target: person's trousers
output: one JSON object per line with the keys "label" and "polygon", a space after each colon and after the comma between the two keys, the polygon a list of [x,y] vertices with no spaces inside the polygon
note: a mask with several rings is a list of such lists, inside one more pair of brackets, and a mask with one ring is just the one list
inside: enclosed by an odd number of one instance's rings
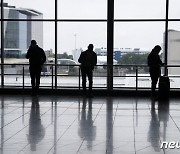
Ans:
{"label": "person's trousers", "polygon": [[86,81],[86,75],[88,77],[89,83],[89,93],[93,92],[92,91],[93,77],[93,73],[92,69],[85,68],[81,68],[82,78],[82,82],[83,92],[86,93],[86,83],[87,79]]}
{"label": "person's trousers", "polygon": [[41,70],[41,66],[30,66],[29,71],[30,69],[30,73],[31,81],[32,89],[33,91],[37,91],[39,88],[40,82]]}
{"label": "person's trousers", "polygon": [[154,71],[150,71],[151,83],[151,90],[153,97],[155,94],[156,86],[159,78],[160,76],[160,70],[152,70]]}

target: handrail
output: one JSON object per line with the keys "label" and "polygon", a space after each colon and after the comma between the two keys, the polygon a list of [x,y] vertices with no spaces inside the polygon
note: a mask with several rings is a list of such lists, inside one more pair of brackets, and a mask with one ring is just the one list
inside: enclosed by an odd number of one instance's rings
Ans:
{"label": "handrail", "polygon": [[[50,82],[51,82],[51,89],[54,89],[54,77],[78,77],[77,84],[78,85],[74,87],[80,90],[81,88],[81,80],[80,65],[78,64],[59,64],[49,63],[45,63],[44,66],[45,68],[46,66],[51,68],[49,74],[45,74],[45,76],[49,76],[52,78]],[[139,70],[139,68],[144,68],[149,66],[145,64],[138,65],[134,64],[124,65],[126,64],[120,64],[116,65],[110,65],[117,68],[122,67],[122,68],[124,67],[129,68],[127,67],[132,67],[135,69],[129,75],[125,74],[126,75],[121,74],[117,74],[117,73],[112,76],[115,78],[135,78],[135,85],[134,87],[137,92],[140,87],[139,86],[139,81],[142,77],[147,78],[149,78],[149,74],[150,73],[146,72],[147,76],[142,74],[143,75],[140,75]],[[22,66],[22,73],[5,73],[2,75],[7,76],[14,76],[14,75],[18,76],[22,76],[22,88],[29,87],[30,85],[27,86],[26,84],[27,80],[25,80],[25,76],[29,75],[29,70],[28,73],[26,73],[25,74],[25,68],[26,66],[26,71],[27,72],[27,68],[29,65],[29,63],[21,63],[15,64],[7,63],[5,64],[0,64],[0,65],[9,66],[13,66],[12,69],[15,66]],[[60,67],[60,71],[61,70],[66,69],[64,68],[62,69],[61,67],[76,67],[77,69],[77,74],[54,74],[54,68],[55,66]],[[105,70],[103,74],[102,74],[97,72],[95,77],[97,77],[102,78],[102,79],[107,77],[107,73]],[[100,68],[97,67],[103,67],[104,71],[107,67],[111,66],[106,64],[107,65],[96,65],[95,72]],[[172,67],[176,68],[180,68],[180,65],[165,65],[161,67],[163,68],[165,67],[169,68]],[[175,78],[180,78],[180,75],[172,75],[174,74],[168,76]],[[106,82],[105,85],[101,86],[104,88],[106,87]],[[50,87],[48,84],[50,83],[48,83],[46,87]],[[5,70],[9,68],[9,67],[5,68]],[[99,84],[100,86],[100,83],[96,84],[98,85]],[[6,87],[6,83],[4,86]],[[116,86],[118,85],[116,84],[115,84]],[[114,86],[113,86],[114,88],[116,87]],[[123,88],[122,86],[121,88]],[[120,83],[119,84],[120,86]],[[179,87],[180,89],[180,86]],[[150,90],[150,87],[149,88]]]}

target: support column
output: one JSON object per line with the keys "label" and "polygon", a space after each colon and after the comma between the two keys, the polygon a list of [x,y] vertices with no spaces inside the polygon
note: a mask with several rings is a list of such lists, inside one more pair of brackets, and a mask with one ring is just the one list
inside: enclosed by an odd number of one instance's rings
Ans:
{"label": "support column", "polygon": [[113,89],[113,57],[114,43],[113,45],[114,39],[114,0],[108,0],[108,6],[107,23],[107,66],[108,64],[107,71],[107,85],[108,91],[114,90]]}

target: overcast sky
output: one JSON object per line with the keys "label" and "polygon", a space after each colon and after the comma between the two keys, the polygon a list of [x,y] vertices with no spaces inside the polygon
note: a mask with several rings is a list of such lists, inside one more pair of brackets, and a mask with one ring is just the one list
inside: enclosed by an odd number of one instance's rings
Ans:
{"label": "overcast sky", "polygon": [[[75,23],[71,22],[67,23],[63,22],[58,24],[58,52],[68,52],[70,55],[75,46],[78,48],[82,47],[85,48],[89,43],[93,43],[95,47],[107,47],[107,29],[106,22],[90,23]],[[163,37],[164,30],[165,26],[164,22],[116,22],[114,32],[114,47],[123,48],[127,47],[151,49],[154,45],[158,44],[162,45]],[[156,18],[163,19],[165,18],[165,0],[115,0],[115,19],[141,19],[145,18],[150,19]],[[58,18],[61,19],[107,19],[107,0],[58,0]],[[43,13],[45,19],[54,19],[54,0],[3,0],[6,2],[17,7],[28,8],[34,9]],[[46,50],[51,48],[54,49],[54,23],[46,22],[44,25],[44,43],[43,48]],[[170,0],[170,7],[169,18],[180,18],[180,0]],[[171,22],[169,25],[169,29],[180,30],[179,22]]]}

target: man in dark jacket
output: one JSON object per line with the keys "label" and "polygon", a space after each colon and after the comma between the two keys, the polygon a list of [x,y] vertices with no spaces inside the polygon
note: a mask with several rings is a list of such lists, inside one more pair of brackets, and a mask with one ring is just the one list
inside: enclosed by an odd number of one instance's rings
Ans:
{"label": "man in dark jacket", "polygon": [[155,97],[155,91],[158,80],[161,74],[161,67],[163,64],[160,58],[159,53],[161,51],[161,47],[158,45],[156,45],[152,50],[150,54],[148,56],[148,63],[150,75],[152,81],[151,85],[152,97]]}
{"label": "man in dark jacket", "polygon": [[78,60],[79,63],[81,63],[81,67],[82,79],[83,93],[86,94],[86,75],[88,76],[89,84],[89,94],[87,95],[92,96],[92,92],[93,74],[94,67],[97,63],[97,56],[95,52],[93,50],[93,44],[89,44],[88,49],[86,51],[82,52]]}
{"label": "man in dark jacket", "polygon": [[40,78],[42,66],[45,62],[46,60],[46,56],[43,49],[38,46],[36,41],[32,39],[31,44],[27,52],[26,58],[29,59],[30,67],[29,66],[31,80],[32,90],[32,95],[36,95],[39,88],[40,82]]}

